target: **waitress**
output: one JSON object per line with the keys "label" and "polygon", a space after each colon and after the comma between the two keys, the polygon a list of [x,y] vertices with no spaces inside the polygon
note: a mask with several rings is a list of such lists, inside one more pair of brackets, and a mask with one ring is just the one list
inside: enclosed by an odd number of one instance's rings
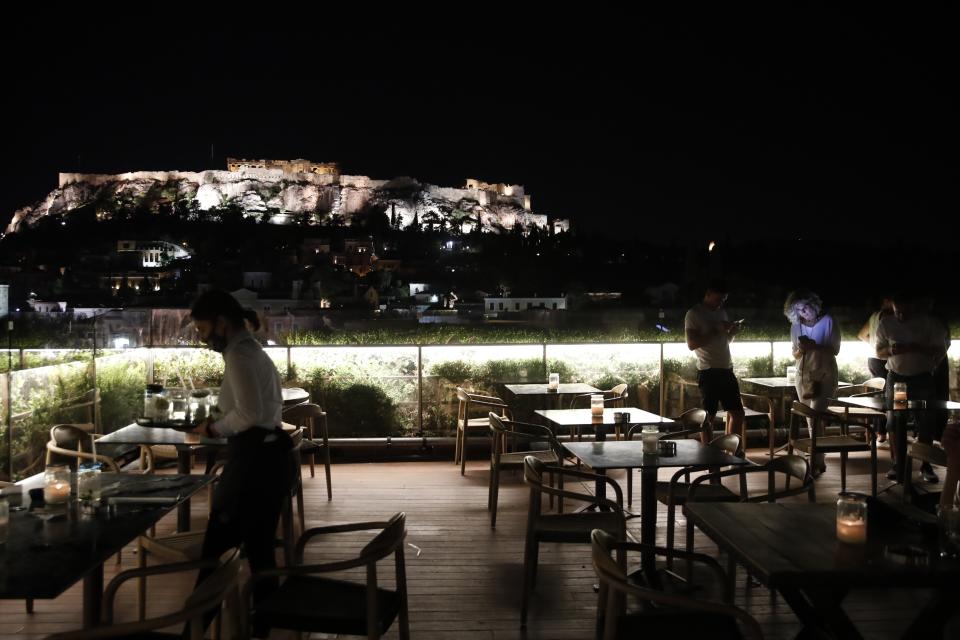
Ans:
{"label": "waitress", "polygon": [[[225,367],[218,405],[221,412],[218,419],[208,418],[197,425],[192,432],[208,438],[228,438],[227,461],[216,487],[202,550],[202,558],[217,559],[226,551],[243,544],[252,573],[276,568],[275,549],[276,530],[284,501],[289,494],[295,471],[291,440],[281,429],[282,398],[280,377],[275,366],[247,327],[258,330],[261,325],[255,311],[242,307],[233,296],[223,290],[212,290],[199,295],[191,309],[191,317],[202,342],[215,351],[223,354]],[[276,588],[276,582],[258,581],[254,594],[255,602]],[[198,583],[210,572],[201,572]]]}

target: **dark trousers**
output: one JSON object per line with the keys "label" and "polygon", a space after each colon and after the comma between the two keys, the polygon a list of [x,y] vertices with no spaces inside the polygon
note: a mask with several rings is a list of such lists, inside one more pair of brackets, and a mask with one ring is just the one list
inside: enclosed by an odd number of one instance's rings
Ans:
{"label": "dark trousers", "polygon": [[[279,429],[271,431],[259,428],[252,428],[229,439],[226,464],[214,492],[212,508],[202,548],[202,558],[217,559],[225,552],[242,544],[252,573],[276,567],[276,530],[284,503],[289,500],[296,471],[290,438]],[[277,588],[278,580],[264,580],[255,585],[253,596],[255,602]],[[212,573],[213,569],[200,571],[197,580],[197,585]],[[207,624],[216,612],[210,612]]]}

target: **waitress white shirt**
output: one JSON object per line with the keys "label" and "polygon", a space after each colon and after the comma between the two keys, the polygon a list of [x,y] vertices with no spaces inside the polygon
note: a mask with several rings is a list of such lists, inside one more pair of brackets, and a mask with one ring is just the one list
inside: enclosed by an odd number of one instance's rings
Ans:
{"label": "waitress white shirt", "polygon": [[218,405],[223,413],[223,417],[213,423],[213,430],[218,434],[225,437],[236,435],[252,427],[259,427],[272,430],[276,426],[280,426],[283,403],[280,377],[272,361],[249,331],[244,330],[235,334],[229,341],[224,351],[225,369],[224,378],[220,391]]}

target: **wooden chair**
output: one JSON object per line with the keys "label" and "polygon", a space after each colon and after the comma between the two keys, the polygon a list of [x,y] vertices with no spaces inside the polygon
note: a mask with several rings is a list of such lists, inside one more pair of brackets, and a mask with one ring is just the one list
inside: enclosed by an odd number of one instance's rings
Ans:
{"label": "wooden chair", "polygon": [[[309,455],[311,478],[315,475],[314,468],[317,450],[323,450],[328,500],[332,500],[331,469],[331,462],[328,427],[326,413],[316,404],[306,402],[289,407],[283,411],[283,420],[294,425],[305,429],[304,448],[302,452]],[[316,432],[320,433],[321,439],[319,443],[316,439]],[[312,451],[307,451],[308,447]]]}
{"label": "wooden chair", "polygon": [[[674,548],[676,506],[685,504],[688,492],[691,485],[690,468],[683,468],[674,473],[670,481],[665,482],[661,481],[656,483],[656,497],[658,501],[668,506],[666,547],[670,550]],[[701,487],[698,498],[702,501],[721,502],[735,502],[740,501],[742,495],[746,495],[746,475],[741,475],[739,494],[726,487],[719,481]],[[741,446],[741,437],[736,434],[724,434],[711,441],[709,445],[722,450],[731,455],[737,455]],[[672,559],[668,559],[668,565],[672,565]]]}
{"label": "wooden chair", "polygon": [[[768,438],[771,458],[775,447],[776,425],[775,419],[776,415],[773,400],[767,396],[745,393],[741,393],[740,396],[744,411],[744,430],[743,439],[745,444],[746,436],[746,428],[749,423],[758,421],[766,418],[768,425]],[[719,410],[715,417],[720,422],[725,425],[727,420],[727,411]]]}
{"label": "wooden chair", "polygon": [[697,382],[685,379],[680,374],[674,373],[670,373],[667,377],[667,396],[669,400],[669,391],[671,387],[678,387],[678,406],[676,410],[680,414],[685,413],[686,399],[688,393],[692,393],[694,398],[699,398],[699,386]]}
{"label": "wooden chair", "polygon": [[[470,432],[487,432],[489,428],[489,421],[486,415],[492,408],[499,409],[503,418],[510,419],[512,415],[507,404],[495,396],[487,396],[470,392],[458,386],[456,392],[458,399],[457,429],[455,443],[455,453],[454,464],[459,463],[461,467],[461,475],[465,475],[465,466],[467,439]],[[484,411],[482,417],[470,417],[472,413],[479,410]]]}
{"label": "wooden chair", "polygon": [[[312,528],[302,534],[296,546],[296,564],[254,574],[244,591],[244,602],[249,604],[252,587],[261,579],[286,578],[277,590],[253,605],[251,619],[255,626],[333,634],[355,635],[375,639],[385,634],[395,620],[399,621],[399,637],[403,640],[409,639],[408,609],[404,553],[405,513],[398,513],[386,522],[366,522]],[[309,565],[303,563],[304,548],[314,537],[327,534],[373,530],[380,532],[363,547],[358,556],[349,559]],[[396,588],[392,590],[380,588],[378,584],[377,562],[394,555]],[[336,579],[322,574],[361,567],[366,569],[366,583]]]}
{"label": "wooden chair", "polygon": [[[877,491],[877,465],[876,436],[872,426],[864,422],[859,425],[867,431],[865,441],[852,437],[849,432],[849,423],[841,418],[829,412],[818,411],[799,401],[794,401],[792,405],[788,447],[788,453],[792,454],[795,449],[808,454],[812,461],[818,453],[840,452],[841,456],[841,492],[846,491],[846,465],[849,452],[869,451],[871,462],[871,494],[875,496]],[[825,432],[827,423],[840,419],[840,435],[832,436],[818,436],[817,432],[821,426]],[[814,425],[812,437],[801,438],[797,434],[798,422],[806,422],[800,418],[812,420]]]}
{"label": "wooden chair", "polygon": [[[46,445],[46,465],[57,464],[68,464],[76,470],[82,460],[103,464],[110,472],[120,472],[118,465],[111,457],[93,453],[93,444],[95,436],[84,429],[82,425],[66,424],[58,424],[50,429],[50,439]],[[152,471],[152,461],[149,467]]]}
{"label": "wooden chair", "polygon": [[[735,638],[762,638],[762,632],[756,620],[743,610],[729,604],[693,598],[689,596],[652,589],[629,580],[625,571],[627,551],[651,552],[669,559],[680,558],[705,564],[716,576],[721,584],[729,584],[719,563],[708,556],[636,543],[620,541],[602,529],[591,531],[592,563],[600,583],[597,616],[603,640],[624,640],[638,638],[674,637]],[[627,596],[633,596],[644,607],[636,612],[627,613]],[[727,591],[727,599],[732,602],[732,592]],[[615,551],[617,560],[610,557]]]}
{"label": "wooden chair", "polygon": [[[488,500],[491,522],[491,528],[495,528],[496,524],[500,474],[502,470],[522,469],[526,455],[535,456],[546,464],[560,465],[563,458],[563,450],[550,429],[543,426],[503,419],[493,412],[489,412],[488,417],[490,434],[492,438]],[[536,446],[544,444],[548,445],[546,449],[529,451],[515,451],[518,445],[523,444]]]}
{"label": "wooden chair", "polygon": [[905,463],[904,482],[904,495],[913,501],[920,495],[913,483],[912,464],[913,460],[917,460],[922,463],[926,463],[943,467],[947,467],[947,458],[946,451],[938,446],[917,442],[913,442],[908,444]]}
{"label": "wooden chair", "polygon": [[[590,408],[591,404],[591,397],[594,395],[603,395],[604,407],[619,408],[625,407],[628,396],[628,386],[625,382],[615,386],[609,390],[589,393],[576,394],[571,397],[568,406],[569,409],[585,408]],[[569,434],[571,438],[575,436],[582,441],[582,428],[578,427],[571,427]],[[619,440],[623,437],[620,424],[614,426],[615,439]]]}
{"label": "wooden chair", "polygon": [[[147,535],[139,536],[137,542],[139,567],[143,569],[147,567],[147,559],[151,556],[168,563],[180,563],[200,560],[205,531],[192,531],[190,532],[179,532],[163,536]],[[293,504],[296,499],[300,522],[300,530],[304,531],[304,505],[302,488],[301,463],[299,449],[303,439],[304,428],[298,428],[289,434],[294,446],[291,454],[295,459],[297,474],[294,478],[282,508],[279,526],[280,536],[276,543],[283,551],[285,562],[289,564],[293,562],[296,540],[293,516]],[[142,576],[138,581],[138,613],[140,621],[144,619],[146,610],[146,581]],[[215,482],[208,484],[208,508],[212,504]],[[224,466],[218,463],[210,473],[215,475]]]}
{"label": "wooden chair", "polygon": [[[612,535],[619,541],[626,540],[626,527],[622,492],[618,484],[610,478],[565,467],[550,467],[534,456],[527,456],[524,460],[524,481],[530,488],[530,494],[524,556],[524,572],[521,617],[521,627],[526,626],[530,595],[535,585],[539,553],[540,542],[587,544],[594,529],[600,529]],[[555,514],[542,514],[542,497],[544,493],[553,496],[586,502],[609,510],[602,511]],[[565,475],[583,481],[604,482],[614,491],[615,501],[593,495],[563,489],[563,479]],[[543,479],[544,474],[553,472],[560,480],[557,488],[544,484]]]}
{"label": "wooden chair", "polygon": [[[835,405],[831,404],[826,410],[835,415],[842,416],[842,421],[851,425],[861,425],[866,422],[873,424],[880,418],[884,418],[886,413],[865,407],[859,407],[839,404]],[[864,397],[877,395],[882,392],[863,384],[838,388],[835,394],[836,398],[849,397]],[[879,378],[875,380],[883,380]]]}
{"label": "wooden chair", "polygon": [[[699,476],[690,483],[685,503],[713,500],[716,493],[715,487],[724,477],[739,476],[741,493],[737,501],[750,503],[759,502],[774,502],[780,499],[800,495],[806,493],[809,502],[813,504],[816,500],[815,486],[808,462],[800,456],[790,454],[775,458],[762,465],[735,468],[723,471],[713,472]],[[748,494],[746,475],[764,473],[768,475],[768,488],[766,492],[752,495]],[[688,552],[693,552],[694,536],[693,527],[688,518],[686,528],[686,548]],[[731,590],[735,579],[736,569],[734,558],[729,556],[727,572]],[[782,488],[777,488],[777,474],[784,476]],[[795,479],[801,481],[799,486],[791,487],[791,482]],[[688,564],[688,577],[692,568]],[[750,583],[748,579],[747,584],[749,589]]]}
{"label": "wooden chair", "polygon": [[[674,425],[665,425],[672,430],[662,432],[661,439],[676,439],[701,434],[710,426],[706,424],[707,412],[701,408],[689,409],[674,419]],[[628,469],[626,474],[627,478],[627,502],[628,506],[632,505],[633,481],[633,471]],[[626,440],[631,440],[642,432],[643,425],[639,424],[630,427],[626,435]]]}
{"label": "wooden chair", "polygon": [[[242,563],[239,552],[235,550],[221,563],[206,561],[186,562],[135,569],[121,572],[112,579],[105,589],[101,625],[95,628],[55,634],[48,636],[48,640],[79,640],[105,638],[166,638],[175,639],[188,637],[192,640],[203,640],[205,633],[204,615],[211,610],[230,613],[229,639],[239,640],[246,637],[238,591],[239,579]],[[129,579],[193,571],[212,565],[220,565],[212,574],[193,590],[179,610],[146,620],[115,624],[113,620],[116,606],[115,601],[119,588]],[[187,623],[187,636],[179,633],[161,633],[159,629]]]}

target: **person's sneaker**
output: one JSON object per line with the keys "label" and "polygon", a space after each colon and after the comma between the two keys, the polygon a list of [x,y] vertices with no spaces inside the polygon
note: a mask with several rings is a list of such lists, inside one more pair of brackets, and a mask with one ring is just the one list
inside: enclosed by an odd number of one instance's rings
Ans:
{"label": "person's sneaker", "polygon": [[934,471],[929,463],[923,463],[920,470],[923,480],[928,483],[938,483],[939,479],[937,475]]}
{"label": "person's sneaker", "polygon": [[895,465],[890,468],[886,474],[887,479],[894,481],[898,480],[898,475],[896,466]]}

